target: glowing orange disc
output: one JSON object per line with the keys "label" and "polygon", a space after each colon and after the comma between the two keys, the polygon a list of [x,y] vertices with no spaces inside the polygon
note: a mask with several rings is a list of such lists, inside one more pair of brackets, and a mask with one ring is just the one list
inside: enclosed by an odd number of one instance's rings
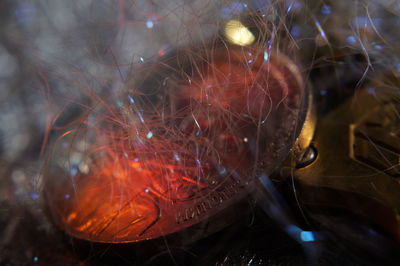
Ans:
{"label": "glowing orange disc", "polygon": [[127,86],[126,102],[112,109],[109,105],[99,105],[88,114],[71,124],[68,130],[55,142],[46,176],[46,194],[51,212],[57,224],[74,237],[99,242],[129,242],[154,238],[175,232],[200,222],[245,196],[251,188],[254,176],[261,171],[269,174],[287,155],[293,143],[306,95],[300,74],[294,64],[282,55],[269,54],[261,48],[221,47],[210,50],[192,50],[169,56],[153,66],[143,67]]}

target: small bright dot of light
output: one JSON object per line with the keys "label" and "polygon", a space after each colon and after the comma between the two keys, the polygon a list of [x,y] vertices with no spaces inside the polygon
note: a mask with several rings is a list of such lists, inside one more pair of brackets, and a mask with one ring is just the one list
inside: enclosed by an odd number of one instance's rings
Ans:
{"label": "small bright dot of light", "polygon": [[148,133],[146,136],[147,139],[149,139],[153,137],[153,133],[151,131],[149,132]]}
{"label": "small bright dot of light", "polygon": [[165,54],[165,50],[162,49],[158,51],[158,54],[159,56],[163,56]]}
{"label": "small bright dot of light", "polygon": [[331,6],[327,5],[323,5],[321,9],[321,13],[325,15],[327,15],[331,14]]}
{"label": "small bright dot of light", "polygon": [[355,44],[357,41],[357,39],[353,36],[351,35],[347,37],[346,40],[347,42],[351,44]]}
{"label": "small bright dot of light", "polygon": [[313,233],[309,231],[302,231],[300,235],[301,240],[305,242],[310,242],[315,241],[315,238]]}
{"label": "small bright dot of light", "polygon": [[34,192],[33,191],[30,195],[33,200],[37,200],[39,198],[39,194],[38,194]]}
{"label": "small bright dot of light", "polygon": [[226,174],[227,170],[226,172],[226,168],[221,168],[219,172],[220,172],[221,176],[222,175]]}
{"label": "small bright dot of light", "polygon": [[269,57],[269,53],[266,51],[264,51],[264,61],[268,61]]}
{"label": "small bright dot of light", "polygon": [[146,23],[146,27],[150,29],[154,27],[154,22],[150,20],[149,19]]}
{"label": "small bright dot of light", "polygon": [[244,46],[250,45],[251,44],[255,41],[255,37],[254,36],[248,28],[239,21],[237,20],[231,20],[226,24],[225,29],[225,35],[228,39],[231,42],[237,45]]}

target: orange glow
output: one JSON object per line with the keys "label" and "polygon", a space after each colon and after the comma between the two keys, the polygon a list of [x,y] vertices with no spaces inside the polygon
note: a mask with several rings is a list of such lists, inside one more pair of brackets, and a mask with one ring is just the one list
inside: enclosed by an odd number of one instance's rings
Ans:
{"label": "orange glow", "polygon": [[[172,233],[195,224],[215,214],[223,208],[247,194],[246,184],[251,183],[251,174],[264,149],[264,142],[260,154],[255,155],[259,139],[258,130],[262,121],[282,103],[289,105],[285,100],[290,88],[301,87],[294,78],[288,81],[291,74],[289,70],[279,66],[272,55],[266,63],[262,51],[252,48],[233,47],[229,50],[223,47],[212,51],[208,63],[196,65],[198,72],[189,70],[191,76],[190,84],[178,79],[171,88],[160,88],[159,95],[166,94],[161,103],[148,100],[143,92],[139,96],[145,104],[122,109],[113,109],[108,105],[104,107],[107,116],[98,118],[97,122],[65,132],[57,142],[55,147],[69,159],[63,165],[71,166],[70,172],[60,177],[59,172],[49,172],[47,188],[50,208],[57,223],[70,234],[79,238],[101,242],[130,242],[153,238]],[[157,53],[161,56],[166,52],[161,50]],[[86,143],[76,148],[78,142]],[[71,159],[72,154],[78,154],[75,159]],[[74,169],[76,163],[81,163]]]}

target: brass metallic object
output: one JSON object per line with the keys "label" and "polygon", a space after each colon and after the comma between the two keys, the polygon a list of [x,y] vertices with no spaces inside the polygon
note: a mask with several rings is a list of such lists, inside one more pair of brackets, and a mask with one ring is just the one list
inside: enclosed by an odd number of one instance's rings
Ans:
{"label": "brass metallic object", "polygon": [[400,236],[400,186],[399,182],[400,172],[400,104],[396,95],[382,92],[376,89],[366,89],[359,92],[351,99],[319,121],[316,130],[316,134],[312,144],[318,154],[314,154],[315,158],[309,165],[299,165],[291,172],[299,185],[300,200],[309,207],[331,207],[346,210],[353,214],[365,218],[399,240]]}

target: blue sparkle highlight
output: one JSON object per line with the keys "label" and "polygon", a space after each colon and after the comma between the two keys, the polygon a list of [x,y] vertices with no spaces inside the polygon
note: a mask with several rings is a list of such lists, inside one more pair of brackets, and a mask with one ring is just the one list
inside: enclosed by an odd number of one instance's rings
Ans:
{"label": "blue sparkle highlight", "polygon": [[327,38],[325,32],[322,27],[320,23],[318,22],[320,21],[316,21],[315,24],[322,37],[326,40]]}
{"label": "blue sparkle highlight", "polygon": [[146,27],[150,29],[154,27],[154,22],[150,20],[149,19],[146,23]]}
{"label": "blue sparkle highlight", "polygon": [[323,15],[327,15],[331,14],[332,11],[331,6],[327,5],[323,5],[321,8],[321,12]]}
{"label": "blue sparkle highlight", "polygon": [[77,172],[78,174],[78,169],[76,168],[72,168],[70,171],[70,175],[72,176],[76,176]]}
{"label": "blue sparkle highlight", "polygon": [[311,242],[315,241],[315,237],[313,233],[314,232],[307,231],[303,231],[300,233],[300,237],[303,242]]}
{"label": "blue sparkle highlight", "polygon": [[269,59],[269,55],[268,51],[264,51],[264,61],[268,61]]}
{"label": "blue sparkle highlight", "polygon": [[30,195],[31,199],[36,200],[39,198],[39,194],[34,192],[31,192]]}
{"label": "blue sparkle highlight", "polygon": [[226,167],[225,169],[224,167],[220,169],[219,172],[221,175],[225,175],[227,172]]}
{"label": "blue sparkle highlight", "polygon": [[180,160],[180,158],[178,154],[174,154],[174,159],[179,162]]}
{"label": "blue sparkle highlight", "polygon": [[144,58],[142,57],[141,57],[138,59],[142,62],[144,62]]}
{"label": "blue sparkle highlight", "polygon": [[129,101],[131,104],[135,104],[135,101],[133,97],[129,96],[128,97]]}
{"label": "blue sparkle highlight", "polygon": [[146,136],[147,139],[149,139],[153,137],[153,133],[151,131],[149,132],[148,133]]}
{"label": "blue sparkle highlight", "polygon": [[145,121],[141,113],[138,113],[139,118],[141,122],[141,123],[145,123]]}
{"label": "blue sparkle highlight", "polygon": [[355,44],[357,41],[356,37],[352,35],[351,35],[346,38],[346,42],[350,44]]}
{"label": "blue sparkle highlight", "polygon": [[33,258],[33,262],[36,263],[38,262],[38,257],[36,256],[34,257]]}

